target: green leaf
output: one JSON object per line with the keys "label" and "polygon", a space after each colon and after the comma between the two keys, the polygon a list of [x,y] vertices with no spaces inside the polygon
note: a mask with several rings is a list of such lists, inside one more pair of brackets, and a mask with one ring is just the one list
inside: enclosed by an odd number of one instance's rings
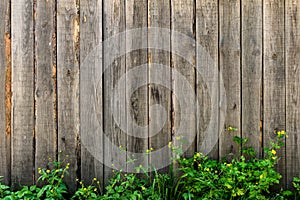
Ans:
{"label": "green leaf", "polygon": [[236,136],[234,136],[233,141],[237,142],[240,146],[242,143],[242,139],[240,137]]}

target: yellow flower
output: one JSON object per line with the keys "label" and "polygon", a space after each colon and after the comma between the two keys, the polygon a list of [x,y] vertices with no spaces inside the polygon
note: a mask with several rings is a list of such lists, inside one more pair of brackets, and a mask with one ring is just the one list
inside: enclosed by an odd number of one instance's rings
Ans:
{"label": "yellow flower", "polygon": [[155,150],[151,147],[150,150],[151,151]]}
{"label": "yellow flower", "polygon": [[49,191],[52,193],[55,191],[51,190]]}
{"label": "yellow flower", "polygon": [[199,162],[198,167],[201,167],[201,164]]}
{"label": "yellow flower", "polygon": [[50,173],[50,170],[48,169],[47,168],[46,173]]}
{"label": "yellow flower", "polygon": [[61,175],[61,178],[64,178],[64,175]]}
{"label": "yellow flower", "polygon": [[274,160],[277,158],[274,156],[271,158]]}
{"label": "yellow flower", "polygon": [[210,169],[208,168],[204,169],[207,171],[210,171]]}
{"label": "yellow flower", "polygon": [[97,181],[98,186],[100,183],[100,181]]}
{"label": "yellow flower", "polygon": [[76,179],[77,183],[79,180],[77,177]]}
{"label": "yellow flower", "polygon": [[86,188],[82,189],[85,191],[88,189]]}
{"label": "yellow flower", "polygon": [[231,167],[233,165],[231,164],[226,164],[227,167]]}
{"label": "yellow flower", "polygon": [[262,173],[259,178],[261,179],[265,177],[264,176]]}
{"label": "yellow flower", "polygon": [[272,148],[271,153],[274,155],[276,155],[276,151],[273,149]]}
{"label": "yellow flower", "polygon": [[95,178],[92,180],[96,181],[98,179]]}
{"label": "yellow flower", "polygon": [[147,189],[143,186],[141,186],[141,189],[143,190]]}
{"label": "yellow flower", "polygon": [[146,153],[149,153],[151,151],[148,149],[147,148]]}
{"label": "yellow flower", "polygon": [[80,185],[84,184],[82,183],[84,182],[80,181]]}
{"label": "yellow flower", "polygon": [[200,151],[199,153],[198,151],[196,154],[197,157],[200,157],[201,155]]}
{"label": "yellow flower", "polygon": [[168,148],[171,148],[172,147],[172,143],[171,140],[168,144]]}
{"label": "yellow flower", "polygon": [[180,140],[182,138],[180,136],[176,136],[175,138],[176,140]]}
{"label": "yellow flower", "polygon": [[94,188],[95,193],[97,190],[97,188]]}
{"label": "yellow flower", "polygon": [[66,169],[69,169],[69,166],[67,164]]}

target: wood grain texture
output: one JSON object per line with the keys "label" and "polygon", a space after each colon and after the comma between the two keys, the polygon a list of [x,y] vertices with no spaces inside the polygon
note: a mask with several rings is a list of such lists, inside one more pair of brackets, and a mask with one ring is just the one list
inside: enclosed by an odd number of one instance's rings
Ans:
{"label": "wood grain texture", "polygon": [[287,187],[292,188],[293,177],[299,177],[300,166],[300,162],[299,158],[300,154],[299,143],[300,113],[300,75],[299,71],[300,55],[300,10],[299,12],[300,7],[299,2],[295,0],[289,0],[285,2],[285,44],[286,66],[286,130],[289,136],[286,140],[286,166],[285,166],[287,182]]}
{"label": "wood grain texture", "polygon": [[10,121],[11,113],[11,46],[10,23],[10,1],[5,0],[0,2],[0,27],[2,27],[0,30],[0,69],[2,72],[0,75],[0,120],[1,118],[0,124],[0,175],[4,177],[3,184],[10,184],[10,168],[11,162],[10,158],[11,146],[11,119]]}
{"label": "wood grain texture", "polygon": [[[36,51],[36,81],[35,96],[36,108],[35,139],[36,143],[35,160],[35,164],[36,168],[42,168],[48,166],[49,158],[55,161],[57,150],[57,139],[56,116],[56,50],[55,52],[56,44],[55,33],[56,28],[55,23],[55,5],[53,1],[37,1],[36,8],[36,25],[35,38],[36,46],[35,44]],[[37,170],[35,170],[36,180],[39,176]]]}
{"label": "wood grain texture", "polygon": [[[262,104],[261,100],[262,92],[262,2],[259,0],[254,0],[250,1],[242,1],[241,9],[242,15],[242,28],[241,32],[242,38],[241,37],[242,53],[242,78],[241,88],[242,98],[241,107],[242,117],[242,125],[241,129],[243,138],[248,138],[247,146],[251,146],[255,148],[258,157],[262,156],[263,145],[260,121],[261,119],[261,113]],[[253,13],[257,13],[254,16]]]}
{"label": "wood grain texture", "polygon": [[[196,8],[196,21],[197,61],[196,59],[197,66],[209,66],[210,70],[218,71],[218,1],[214,0],[213,1],[207,0],[197,1]],[[212,90],[215,93],[209,92],[207,84],[204,79],[208,74],[200,74],[199,72],[196,74],[197,78],[197,85],[196,91],[199,103],[199,114],[198,112],[199,119],[197,119],[197,151],[200,151],[200,149],[207,149],[211,150],[208,154],[210,158],[218,159],[218,141],[219,133],[217,128],[215,132],[206,132],[210,130],[208,130],[209,123],[212,119],[213,123],[213,126],[219,127],[219,118],[212,118],[211,114],[213,105],[218,107],[219,103],[218,101],[219,97],[219,83],[218,76],[213,77],[212,81],[217,86]],[[199,60],[203,53],[203,51],[207,52],[211,59]],[[205,144],[204,140],[208,140],[207,144],[215,146],[205,147],[206,143]],[[213,99],[211,95],[215,95],[217,98]],[[212,61],[213,63],[209,62]]]}
{"label": "wood grain texture", "polygon": [[78,138],[79,140],[79,56],[79,24],[78,13],[79,5],[77,1],[61,0],[63,1],[58,1],[57,8],[57,76],[58,92],[57,90],[58,98],[58,149],[63,152],[60,159],[64,159],[65,156],[68,155],[68,161],[70,164],[70,176],[66,176],[66,182],[71,192],[75,190],[76,184],[76,172],[78,168],[77,154],[78,154],[80,150]]}
{"label": "wood grain texture", "polygon": [[[219,26],[220,30],[219,41],[219,51],[220,73],[223,75],[224,85],[226,92],[227,104],[227,108],[225,124],[224,130],[221,135],[219,142],[219,153],[221,158],[227,155],[238,155],[240,147],[235,143],[233,141],[233,136],[241,136],[240,131],[240,119],[241,105],[240,98],[241,94],[240,77],[240,18],[240,2],[236,0],[233,1],[229,0],[220,1],[219,8]],[[233,126],[239,130],[233,132],[226,131],[227,126]]]}
{"label": "wood grain texture", "polygon": [[[128,73],[136,67],[143,65],[147,65],[147,50],[139,48],[147,45],[147,36],[136,33],[130,37],[126,33],[126,51],[133,48],[137,48],[136,50],[132,51],[126,55],[126,95],[127,117],[127,154],[128,159],[138,159],[134,164],[128,163],[127,168],[130,171],[135,171],[135,166],[141,165],[148,168],[148,157],[143,155],[149,147],[148,144],[148,90],[148,67],[141,73],[136,74],[133,79],[128,79]],[[143,28],[147,27],[147,0],[128,0],[126,3],[126,31],[137,28]],[[136,90],[133,89],[137,87],[138,83],[142,83],[143,86]],[[135,128],[134,124],[142,128]],[[133,93],[130,92],[134,90]]]}
{"label": "wood grain texture", "polygon": [[[265,147],[269,147],[271,142],[276,138],[276,134],[278,130],[285,130],[285,80],[284,49],[284,2],[279,0],[268,0],[264,2],[263,9],[264,16],[263,27],[264,61],[263,65],[264,69],[263,85],[264,89],[263,103],[264,107],[263,126],[263,139]],[[286,174],[285,169],[285,152],[284,148],[281,148],[277,155],[280,157],[280,161],[275,169],[285,177]],[[286,181],[284,177],[280,182],[284,186]]]}
{"label": "wood grain texture", "polygon": [[[157,34],[148,34],[148,46],[159,46],[169,51],[167,51],[151,48],[148,53],[149,71],[149,112],[149,147],[158,152],[159,149],[166,147],[171,140],[171,92],[170,47],[170,35],[168,35],[164,41],[165,35],[159,31]],[[165,11],[170,9],[170,1],[149,0],[148,3],[148,26],[161,28],[170,29],[170,13]],[[169,168],[166,166],[161,168],[160,164],[165,163],[167,164],[170,159],[171,153],[168,147],[166,150],[161,151],[161,155],[151,154],[149,156],[149,164],[155,166],[162,172],[168,172]],[[162,70],[158,70],[155,66],[158,64],[165,66]],[[162,80],[162,85],[153,83],[157,80]],[[161,116],[160,112],[166,113]]]}
{"label": "wood grain texture", "polygon": [[[105,136],[109,139],[110,143],[104,143],[104,148],[105,152],[104,159],[106,164],[110,163],[115,166],[105,166],[104,171],[104,183],[107,184],[109,179],[113,177],[114,173],[112,171],[114,168],[126,170],[126,156],[120,156],[122,155],[119,151],[119,147],[126,147],[127,141],[126,129],[122,130],[117,124],[119,123],[126,124],[126,106],[126,90],[124,84],[121,89],[118,84],[122,76],[125,77],[125,34],[122,34],[121,37],[115,38],[112,43],[104,43],[103,52],[115,52],[113,53],[104,53],[104,65],[105,69],[104,78],[104,120],[104,128]],[[116,35],[125,31],[125,1],[113,0],[105,0],[103,9],[105,17],[103,22],[105,27],[103,31],[105,41],[110,38],[116,36]],[[111,55],[122,55],[121,57],[115,58]]]}
{"label": "wood grain texture", "polygon": [[[103,91],[97,89],[99,79],[102,75],[102,1],[81,0],[80,3],[80,79],[80,122],[81,144],[81,178],[86,184],[91,182],[95,176],[100,182],[103,187],[103,163],[101,162],[103,159],[103,136],[100,130],[103,129]],[[90,55],[95,56],[96,59],[91,60],[92,64],[88,66],[86,59],[90,59]]]}
{"label": "wood grain texture", "polygon": [[[195,150],[196,128],[196,112],[186,112],[184,104],[185,105],[191,106],[189,110],[195,110],[196,105],[189,105],[189,99],[184,97],[186,92],[188,88],[184,88],[173,76],[172,79],[174,79],[172,83],[174,92],[173,99],[173,106],[175,111],[173,115],[174,125],[173,129],[175,136],[173,139],[174,143],[176,143],[176,137],[179,136],[177,132],[180,126],[184,126],[187,130],[185,130],[183,137],[190,141],[195,141],[190,143],[189,142],[189,147],[185,153],[186,156],[192,156]],[[180,33],[184,34],[192,39],[195,39],[195,6],[193,1],[187,0],[171,1],[171,18],[172,30],[176,31]],[[195,94],[195,87],[196,77],[194,68],[196,63],[196,51],[195,47],[189,43],[185,44],[177,44],[173,41],[180,41],[180,39],[172,37],[171,45],[172,49],[178,47],[186,53],[185,57],[180,57],[173,54],[171,59],[172,67],[180,73],[185,78]],[[183,98],[184,105],[180,105],[176,98]],[[183,119],[189,119],[185,125],[181,123]],[[192,60],[192,65],[186,60]]]}
{"label": "wood grain texture", "polygon": [[33,26],[34,22],[33,15],[33,1],[29,0],[25,0],[17,1],[13,0],[11,3],[12,9],[12,73],[12,107],[12,157],[11,176],[13,187],[18,188],[24,184],[33,184],[34,180],[33,169],[34,171],[34,152],[33,146],[34,132],[34,54],[34,45]]}

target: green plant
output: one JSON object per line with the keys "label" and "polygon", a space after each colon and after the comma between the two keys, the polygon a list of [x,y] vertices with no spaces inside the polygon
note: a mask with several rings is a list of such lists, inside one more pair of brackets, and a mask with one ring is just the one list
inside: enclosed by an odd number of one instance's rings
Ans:
{"label": "green plant", "polygon": [[[241,150],[241,155],[229,161],[223,160],[223,162],[219,162],[212,160],[198,152],[191,158],[185,159],[187,158],[178,159],[179,164],[180,176],[176,185],[175,196],[178,200],[182,197],[185,199],[197,198],[206,199],[268,199],[270,195],[269,187],[280,182],[281,175],[273,169],[279,159],[276,155],[276,150],[280,148],[283,144],[282,141],[287,133],[283,131],[277,133],[277,140],[271,143],[271,148],[265,148],[265,158],[261,159],[256,158],[254,149],[246,146],[248,139],[236,137],[234,139],[238,144],[244,146]],[[236,129],[230,129],[234,131]],[[289,193],[285,193],[286,196]]]}
{"label": "green plant", "polygon": [[[23,188],[21,190],[17,191],[16,192],[12,194],[11,198],[9,198],[9,199],[32,200],[39,200],[38,194],[40,190],[40,188],[39,188],[35,185],[31,186],[23,186]],[[8,200],[8,197],[7,198]]]}
{"label": "green plant", "polygon": [[11,195],[10,187],[5,185],[1,184],[1,180],[2,181],[4,177],[2,176],[0,176],[0,198],[3,199],[4,199],[4,197]]}
{"label": "green plant", "polygon": [[101,191],[100,181],[97,181],[96,177],[95,179],[94,177],[91,184],[87,186],[85,186],[83,182],[78,179],[76,179],[77,183],[78,181],[80,186],[72,197],[71,199],[89,200],[96,199],[98,198],[99,194]]}
{"label": "green plant", "polygon": [[[50,165],[52,169],[44,169],[38,168],[38,172],[40,175],[39,179],[38,177],[38,181],[39,183],[40,181],[43,186],[39,191],[36,196],[41,199],[55,200],[56,199],[64,199],[63,195],[67,193],[67,188],[63,180],[65,176],[69,174],[68,170],[71,164],[67,163],[64,167],[65,160],[61,161],[51,161],[51,159],[48,160],[50,160],[49,165]],[[60,156],[62,152],[60,150],[59,155]],[[67,155],[66,158],[68,157]]]}
{"label": "green plant", "polygon": [[293,181],[293,185],[297,192],[297,196],[299,196],[300,198],[300,178],[298,177],[294,177]]}

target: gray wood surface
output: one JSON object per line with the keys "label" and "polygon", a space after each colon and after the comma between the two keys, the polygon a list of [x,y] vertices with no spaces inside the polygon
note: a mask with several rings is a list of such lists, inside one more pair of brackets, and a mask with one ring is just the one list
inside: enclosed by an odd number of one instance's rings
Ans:
{"label": "gray wood surface", "polygon": [[[227,105],[227,110],[226,115],[225,126],[219,140],[219,152],[220,158],[231,154],[238,155],[240,147],[233,141],[233,136],[241,136],[240,131],[240,120],[241,104],[240,99],[241,95],[240,74],[240,28],[240,2],[236,0],[233,1],[229,0],[220,1],[219,8],[219,35],[219,55],[220,73],[222,74],[224,82],[224,86],[226,91]],[[231,126],[237,128],[237,131],[229,131],[225,129]]]}
{"label": "gray wood surface", "polygon": [[[207,150],[208,155],[212,158],[218,159],[218,151],[219,123],[219,113],[215,119],[212,115],[211,117],[211,112],[214,112],[213,106],[218,106],[219,94],[219,77],[217,76],[212,77],[209,81],[214,83],[216,87],[213,88],[213,91],[209,91],[208,84],[210,84],[209,82],[205,82],[205,78],[209,75],[199,73],[201,69],[198,69],[196,74],[197,80],[197,86],[196,91],[199,103],[199,111],[197,121],[197,151],[203,149]],[[215,0],[212,1],[208,0],[197,1],[196,8],[196,26],[197,58],[196,62],[198,67],[204,67],[206,66],[210,68],[209,70],[218,72],[218,2]],[[213,121],[213,126],[217,127],[213,132],[209,130],[210,121]],[[203,53],[204,50],[210,57],[210,59],[205,58],[201,57]],[[213,94],[216,98],[212,98]],[[199,58],[204,58],[200,61]]]}
{"label": "gray wood surface", "polygon": [[299,157],[300,153],[299,146],[299,138],[300,118],[300,107],[299,103],[300,99],[300,75],[298,71],[300,60],[300,34],[299,36],[300,28],[300,11],[299,13],[300,6],[298,1],[294,0],[290,0],[285,2],[285,38],[286,72],[286,130],[288,134],[288,138],[286,140],[286,164],[285,168],[286,172],[287,184],[288,188],[291,188],[293,179],[295,176],[299,177],[300,165],[300,161]]}
{"label": "gray wood surface", "polygon": [[[100,131],[103,127],[103,105],[102,99],[103,94],[102,89],[98,90],[99,79],[102,75],[102,43],[101,45],[102,37],[102,1],[81,0],[80,5],[80,70],[80,122],[81,144],[81,178],[86,184],[91,182],[94,177],[100,181],[103,187],[103,141],[103,136]],[[91,60],[92,64],[87,64],[91,54],[97,59]]]}
{"label": "gray wood surface", "polygon": [[[104,127],[105,136],[109,139],[110,143],[104,143],[104,148],[105,152],[104,159],[107,164],[104,169],[104,179],[106,184],[111,177],[115,174],[111,171],[115,169],[126,171],[126,156],[122,156],[119,147],[126,147],[127,142],[126,130],[121,130],[120,126],[116,125],[119,123],[126,125],[126,89],[122,83],[123,88],[118,87],[120,79],[125,76],[125,34],[122,34],[122,36],[115,39],[113,43],[105,42],[104,45],[104,52],[115,52],[113,53],[104,53],[104,65],[105,69],[104,76],[104,88],[103,92],[104,96]],[[103,22],[104,26],[104,42],[120,33],[125,32],[125,1],[111,0],[105,0],[103,9],[105,17]],[[121,57],[115,58],[111,55],[122,55]]]}
{"label": "gray wood surface", "polygon": [[[258,0],[252,1],[242,1],[241,9],[242,15],[241,45],[242,47],[242,66],[241,70],[242,77],[241,88],[242,98],[241,105],[242,125],[241,129],[243,138],[248,138],[248,142],[245,146],[251,146],[255,148],[258,157],[262,156],[263,145],[261,127],[262,99],[262,1]],[[257,13],[254,16],[253,13]]]}
{"label": "gray wood surface", "polygon": [[[185,144],[190,145],[184,154],[187,156],[191,156],[195,150],[196,130],[196,112],[194,112],[196,105],[191,105],[188,103],[190,99],[187,99],[185,93],[189,90],[183,86],[178,79],[174,78],[174,73],[173,75],[172,79],[173,89],[174,93],[172,98],[173,102],[174,111],[173,118],[174,123],[173,126],[173,133],[175,137],[173,137],[173,142],[178,144],[177,137],[181,137],[178,132],[181,126],[185,127],[186,129],[182,136],[186,138],[185,140],[189,140],[190,142]],[[187,81],[193,92],[195,91],[196,75],[195,76],[196,52],[196,48],[190,43],[180,43],[180,39],[174,38],[179,36],[171,36],[171,45],[172,51],[177,48],[177,49],[186,53],[183,58],[175,54],[171,56],[172,67],[180,73]],[[195,39],[195,6],[192,1],[184,0],[175,0],[171,2],[171,22],[172,30],[176,31],[185,35],[193,40]],[[178,99],[175,98],[179,98],[183,99],[182,105],[180,105]],[[187,113],[185,106],[189,106],[191,108]],[[183,124],[183,119],[190,119],[184,123]],[[193,61],[190,63],[186,60]]]}
{"label": "gray wood surface", "polygon": [[2,27],[0,30],[0,68],[2,72],[0,75],[0,128],[0,175],[4,177],[4,183],[9,185],[10,181],[10,167],[11,163],[10,158],[11,146],[11,45],[10,22],[10,3],[8,0],[0,1],[0,27]]}
{"label": "gray wood surface", "polygon": [[35,41],[36,43],[35,48],[36,72],[35,102],[36,106],[35,115],[36,119],[35,124],[35,139],[36,143],[35,150],[35,162],[36,170],[35,169],[36,179],[39,177],[37,168],[43,168],[48,166],[49,158],[56,161],[57,145],[56,111],[56,38],[55,5],[53,1],[37,1],[36,8],[36,22]]}
{"label": "gray wood surface", "polygon": [[[135,73],[134,78],[129,79],[127,74],[136,67],[143,65],[147,65],[147,50],[139,48],[142,46],[147,46],[147,35],[142,35],[139,33],[131,34],[132,38],[126,33],[126,50],[138,48],[136,50],[132,51],[126,55],[126,95],[127,117],[127,159],[137,159],[134,164],[128,163],[127,169],[131,171],[135,171],[134,168],[140,165],[148,169],[148,156],[143,155],[149,147],[148,144],[148,103],[148,67],[146,66],[142,73]],[[128,0],[126,3],[126,31],[128,30],[147,27],[147,0]],[[136,90],[134,88],[138,86],[138,82],[142,84],[142,86]]]}
{"label": "gray wood surface", "polygon": [[65,159],[65,156],[68,155],[67,163],[68,161],[70,164],[70,176],[66,176],[66,182],[71,192],[75,190],[78,165],[78,155],[80,151],[79,140],[79,49],[79,18],[78,14],[79,5],[77,1],[60,0],[57,5],[57,84],[58,92],[57,90],[58,98],[58,149],[62,151],[61,160]]}
{"label": "gray wood surface", "polygon": [[[148,46],[159,46],[167,50],[167,51],[151,48],[148,53],[149,71],[149,123],[149,147],[153,148],[152,152],[156,152],[149,155],[149,163],[154,167],[160,169],[160,172],[168,172],[168,168],[164,163],[169,163],[171,154],[170,149],[166,147],[171,140],[171,86],[170,43],[170,36],[164,37],[166,36],[158,29],[157,35],[152,32],[148,34]],[[149,0],[148,3],[148,27],[157,27],[163,29],[170,29],[170,13],[165,11],[170,9],[170,1]],[[163,69],[158,69],[157,64],[165,66]],[[161,80],[162,84],[158,85],[156,79]],[[157,152],[162,152],[158,157]],[[159,114],[163,112],[165,114]]]}
{"label": "gray wood surface", "polygon": [[[285,120],[285,80],[284,41],[284,2],[279,0],[268,0],[264,1],[263,10],[264,15],[263,28],[264,32],[263,39],[264,48],[263,67],[264,81],[263,85],[264,89],[263,103],[264,107],[263,125],[264,137],[263,135],[264,147],[270,147],[269,143],[276,138],[276,132],[279,130],[284,130],[286,121]],[[285,152],[285,148],[281,148],[276,155],[280,157],[280,161],[276,167],[276,168],[285,178],[286,173],[285,169],[286,165]],[[281,181],[283,186],[287,183],[284,177]]]}
{"label": "gray wood surface", "polygon": [[11,3],[12,9],[12,19],[11,21],[12,27],[12,87],[12,154],[11,179],[13,184],[13,188],[18,188],[24,184],[30,184],[34,183],[34,151],[33,147],[34,135],[35,134],[34,129],[34,57],[33,14],[33,1],[27,1],[23,0],[17,1],[13,0]]}

